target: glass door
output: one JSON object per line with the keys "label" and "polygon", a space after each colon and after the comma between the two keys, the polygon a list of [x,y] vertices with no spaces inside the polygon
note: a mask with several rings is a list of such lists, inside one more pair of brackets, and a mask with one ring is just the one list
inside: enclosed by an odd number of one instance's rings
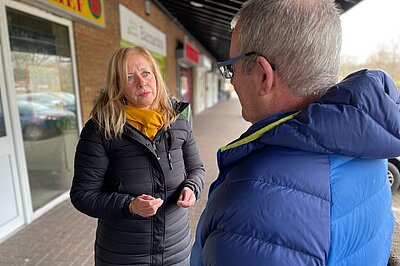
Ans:
{"label": "glass door", "polygon": [[33,209],[36,210],[69,190],[73,173],[73,156],[78,139],[77,104],[75,91],[70,34],[71,27],[48,20],[7,6],[6,10],[8,31],[11,53],[11,60],[14,83],[14,88],[19,115],[19,120],[22,132],[23,142]]}

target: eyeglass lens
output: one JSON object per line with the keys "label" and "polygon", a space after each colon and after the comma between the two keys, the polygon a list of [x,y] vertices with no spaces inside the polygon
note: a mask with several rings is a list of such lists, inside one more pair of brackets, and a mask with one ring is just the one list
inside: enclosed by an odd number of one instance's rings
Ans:
{"label": "eyeglass lens", "polygon": [[227,64],[229,65],[220,66],[220,68],[219,68],[221,72],[226,79],[231,79],[233,76],[234,71],[233,69],[233,65],[231,64]]}

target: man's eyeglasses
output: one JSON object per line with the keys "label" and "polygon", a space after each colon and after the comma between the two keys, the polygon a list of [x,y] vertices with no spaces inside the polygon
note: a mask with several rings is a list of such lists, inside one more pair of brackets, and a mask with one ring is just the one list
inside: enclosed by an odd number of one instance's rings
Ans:
{"label": "man's eyeglasses", "polygon": [[242,54],[238,56],[222,62],[219,62],[217,65],[221,73],[226,79],[230,79],[233,77],[234,73],[234,69],[233,64],[238,61],[243,59],[251,55],[256,54],[256,52],[251,52],[243,54]]}
{"label": "man's eyeglasses", "polygon": [[[243,59],[251,55],[256,54],[260,56],[262,56],[262,55],[256,52],[247,52],[249,53],[242,54],[238,56],[222,62],[219,62],[217,65],[222,75],[228,80],[232,78],[234,74],[234,69],[233,64],[238,61]],[[273,64],[266,58],[263,56],[269,63],[271,66],[272,70],[275,70],[275,68]]]}

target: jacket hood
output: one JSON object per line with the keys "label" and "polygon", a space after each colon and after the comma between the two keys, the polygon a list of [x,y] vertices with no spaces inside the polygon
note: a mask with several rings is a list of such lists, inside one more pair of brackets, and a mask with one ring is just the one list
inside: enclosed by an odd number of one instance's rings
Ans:
{"label": "jacket hood", "polygon": [[[299,112],[295,113],[281,113],[264,119],[254,124],[242,136],[239,140],[221,149],[220,157],[224,157],[224,163],[230,163],[265,145],[274,145],[311,152],[337,154],[354,157],[369,158],[390,158],[400,155],[400,97],[396,86],[388,74],[379,70],[361,70],[350,75],[341,82],[334,86],[320,99]],[[255,137],[260,130],[266,132]],[[245,144],[234,145],[241,142]],[[248,143],[244,139],[249,139]]]}

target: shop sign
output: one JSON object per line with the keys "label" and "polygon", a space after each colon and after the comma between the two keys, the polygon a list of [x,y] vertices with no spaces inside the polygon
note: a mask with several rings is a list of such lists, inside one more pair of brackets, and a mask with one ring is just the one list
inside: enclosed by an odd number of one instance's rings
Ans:
{"label": "shop sign", "polygon": [[124,6],[120,4],[119,6],[120,16],[120,24],[121,36],[122,40],[141,46],[162,56],[166,56],[166,35],[162,32],[140,17],[128,9]]}
{"label": "shop sign", "polygon": [[199,63],[199,50],[198,50],[192,46],[191,46],[189,42],[186,42],[184,47],[184,55],[187,60],[193,62],[197,64]]}
{"label": "shop sign", "polygon": [[105,27],[105,23],[104,0],[35,0],[43,5],[52,7],[58,11],[69,14],[76,18],[81,19],[99,26]]}

